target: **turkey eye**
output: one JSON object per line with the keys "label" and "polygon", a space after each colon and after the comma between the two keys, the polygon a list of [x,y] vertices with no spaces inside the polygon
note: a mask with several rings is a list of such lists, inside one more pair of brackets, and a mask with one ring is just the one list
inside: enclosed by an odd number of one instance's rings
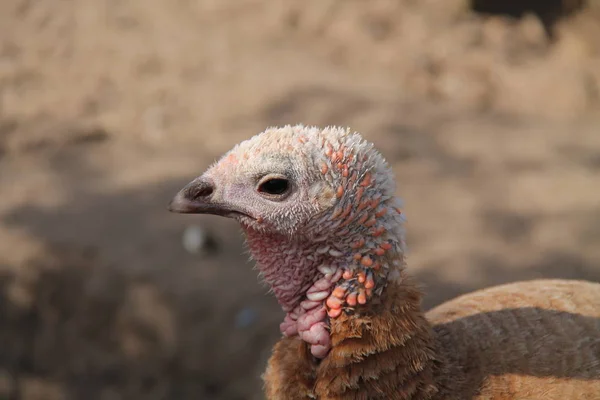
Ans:
{"label": "turkey eye", "polygon": [[281,178],[272,178],[260,183],[257,190],[261,193],[265,193],[271,195],[281,195],[287,192],[290,186],[288,180]]}

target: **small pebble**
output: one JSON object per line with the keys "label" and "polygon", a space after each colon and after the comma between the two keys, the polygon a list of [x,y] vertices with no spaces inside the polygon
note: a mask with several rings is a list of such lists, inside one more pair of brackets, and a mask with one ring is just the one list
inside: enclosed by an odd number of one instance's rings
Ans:
{"label": "small pebble", "polygon": [[196,254],[205,248],[208,240],[208,237],[206,232],[202,227],[198,226],[190,226],[185,229],[182,239],[182,244],[184,248],[187,252],[192,254]]}

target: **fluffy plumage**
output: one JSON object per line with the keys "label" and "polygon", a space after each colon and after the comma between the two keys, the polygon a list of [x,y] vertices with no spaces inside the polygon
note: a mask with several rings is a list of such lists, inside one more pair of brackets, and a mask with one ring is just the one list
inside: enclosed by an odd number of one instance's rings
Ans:
{"label": "fluffy plumage", "polygon": [[236,146],[211,168],[180,191],[171,204],[172,211],[223,215],[237,219],[243,227],[251,252],[265,281],[269,284],[287,315],[280,328],[285,337],[276,345],[264,376],[267,397],[273,399],[556,399],[561,398],[600,399],[600,284],[570,281],[533,281],[498,287],[457,298],[424,315],[420,306],[420,292],[405,274],[403,216],[400,201],[395,196],[393,174],[380,154],[357,134],[341,128],[287,127],[270,129]]}
{"label": "fluffy plumage", "polygon": [[331,332],[333,346],[328,356],[319,363],[310,357],[305,344],[297,338],[285,338],[276,344],[264,376],[268,399],[394,399],[487,400],[596,400],[600,398],[600,310],[600,285],[581,281],[539,280],[499,286],[463,296],[444,304],[424,315],[420,308],[420,293],[410,281],[389,286],[378,305],[372,304],[358,315],[340,318],[332,322]]}

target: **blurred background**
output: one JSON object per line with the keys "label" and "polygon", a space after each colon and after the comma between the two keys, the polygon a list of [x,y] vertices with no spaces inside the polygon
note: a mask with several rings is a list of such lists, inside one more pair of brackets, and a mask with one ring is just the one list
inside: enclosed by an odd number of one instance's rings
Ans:
{"label": "blurred background", "polygon": [[236,143],[274,124],[348,125],[375,143],[393,166],[408,216],[409,268],[428,291],[423,304],[427,309],[459,294],[486,286],[522,279],[556,277],[600,280],[600,1],[564,0],[370,0],[302,0],[1,0],[0,5],[0,400],[262,399],[260,376],[284,315],[252,269],[235,222],[210,216],[184,216],[167,213],[166,206],[175,192]]}

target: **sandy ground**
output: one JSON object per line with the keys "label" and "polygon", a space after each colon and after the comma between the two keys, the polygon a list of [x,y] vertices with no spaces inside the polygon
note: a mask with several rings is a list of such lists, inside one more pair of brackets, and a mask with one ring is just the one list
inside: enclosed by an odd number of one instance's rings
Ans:
{"label": "sandy ground", "polygon": [[[248,262],[236,224],[216,217],[170,215],[165,208],[172,195],[231,146],[273,124],[349,125],[377,145],[393,166],[409,220],[410,271],[427,287],[426,308],[462,293],[491,284],[541,277],[581,278],[600,281],[600,7],[593,1],[502,2],[474,1],[476,13],[466,1],[352,1],[316,0],[297,2],[254,0],[127,0],[2,0],[0,8],[0,399],[46,400],[73,399],[262,399],[260,376],[283,314]],[[187,252],[184,238],[192,232],[204,237],[202,249]]]}

